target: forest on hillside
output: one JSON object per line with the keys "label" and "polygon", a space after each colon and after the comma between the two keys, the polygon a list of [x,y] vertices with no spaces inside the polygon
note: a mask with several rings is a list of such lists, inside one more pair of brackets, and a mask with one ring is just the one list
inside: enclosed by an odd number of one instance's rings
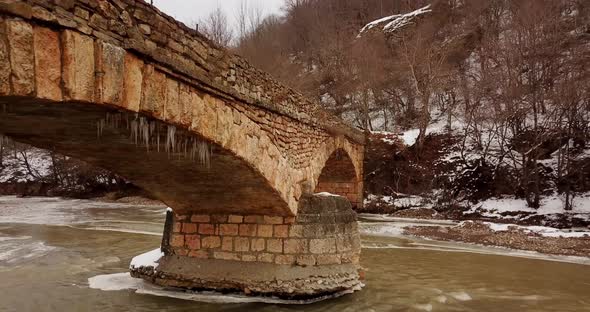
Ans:
{"label": "forest on hillside", "polygon": [[[428,1],[381,0],[287,0],[282,16],[264,16],[259,9],[243,6],[237,16],[239,27],[236,33],[224,21],[231,18],[216,10],[199,25],[212,41],[228,46],[258,67],[319,102],[326,108],[369,134],[365,180],[369,207],[395,203],[397,198],[405,198],[403,206],[424,206],[424,197],[430,197],[432,205],[447,209],[507,196],[525,201],[528,208],[542,208],[544,198],[560,198],[564,210],[571,210],[586,202],[590,188],[590,151],[587,146],[590,135],[590,2],[582,0],[439,0]],[[407,199],[417,195],[421,196],[419,202]]]}

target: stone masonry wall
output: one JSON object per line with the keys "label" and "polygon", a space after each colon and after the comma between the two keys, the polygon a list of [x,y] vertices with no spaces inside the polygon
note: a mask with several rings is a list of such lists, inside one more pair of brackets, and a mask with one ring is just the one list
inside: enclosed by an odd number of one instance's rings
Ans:
{"label": "stone masonry wall", "polygon": [[321,178],[314,192],[318,193],[325,192],[342,196],[347,198],[351,203],[353,208],[357,208],[361,207],[360,204],[360,195],[357,190],[357,185],[358,183],[354,180],[346,182],[338,182],[322,181]]}
{"label": "stone masonry wall", "polygon": [[193,214],[175,215],[172,232],[169,243],[172,254],[200,259],[211,259],[271,263],[282,265],[315,266],[349,263],[358,264],[360,252],[360,243],[355,213],[351,209],[326,211],[314,210],[312,197],[307,197],[302,201],[310,208],[302,208],[297,217],[281,217],[250,215],[246,216],[236,215],[207,215]]}

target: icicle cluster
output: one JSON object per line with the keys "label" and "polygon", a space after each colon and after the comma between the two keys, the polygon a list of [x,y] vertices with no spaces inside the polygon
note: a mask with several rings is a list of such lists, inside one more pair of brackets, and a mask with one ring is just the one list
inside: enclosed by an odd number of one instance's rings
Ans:
{"label": "icicle cluster", "polygon": [[164,151],[171,157],[183,157],[195,161],[204,166],[210,169],[212,148],[209,143],[192,135],[186,131],[180,131],[174,126],[162,123],[156,120],[151,120],[138,114],[132,115],[124,113],[119,113],[115,114],[107,113],[105,117],[97,122],[97,136],[99,139],[104,135],[105,129],[122,130],[126,130],[129,134],[129,138],[135,145],[139,146],[144,145],[148,153],[153,148],[160,153],[161,136],[165,134],[165,140]]}

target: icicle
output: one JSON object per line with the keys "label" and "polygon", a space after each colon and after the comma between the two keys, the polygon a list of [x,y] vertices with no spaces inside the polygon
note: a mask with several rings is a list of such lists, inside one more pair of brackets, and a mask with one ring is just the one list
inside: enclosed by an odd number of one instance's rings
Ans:
{"label": "icicle", "polygon": [[157,151],[160,152],[160,135],[159,130],[160,128],[158,124],[157,127],[156,133],[157,147]]}
{"label": "icicle", "polygon": [[208,143],[204,141],[199,140],[197,144],[197,148],[198,158],[199,163],[207,167],[208,168],[210,168],[210,165],[211,151]]}
{"label": "icicle", "polygon": [[139,125],[140,129],[140,137],[143,142],[144,145],[146,145],[146,148],[149,152],[149,147],[150,129],[149,124],[146,119],[145,117],[141,117]]}
{"label": "icicle", "polygon": [[133,142],[137,145],[138,143],[138,123],[136,120],[132,120],[131,123],[131,138]]}
{"label": "icicle", "polygon": [[176,144],[176,128],[177,127],[168,125],[167,130],[166,150],[166,152],[170,154],[175,152]]}

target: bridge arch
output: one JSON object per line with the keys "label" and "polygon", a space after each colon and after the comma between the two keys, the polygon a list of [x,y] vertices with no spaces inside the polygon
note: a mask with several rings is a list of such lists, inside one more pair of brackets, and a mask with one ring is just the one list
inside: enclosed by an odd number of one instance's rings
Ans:
{"label": "bridge arch", "polygon": [[323,167],[317,179],[314,193],[320,193],[325,192],[346,197],[351,203],[354,209],[362,207],[362,193],[363,189],[362,176],[359,176],[359,170],[350,155],[345,148],[336,148],[329,156],[325,162]]}

